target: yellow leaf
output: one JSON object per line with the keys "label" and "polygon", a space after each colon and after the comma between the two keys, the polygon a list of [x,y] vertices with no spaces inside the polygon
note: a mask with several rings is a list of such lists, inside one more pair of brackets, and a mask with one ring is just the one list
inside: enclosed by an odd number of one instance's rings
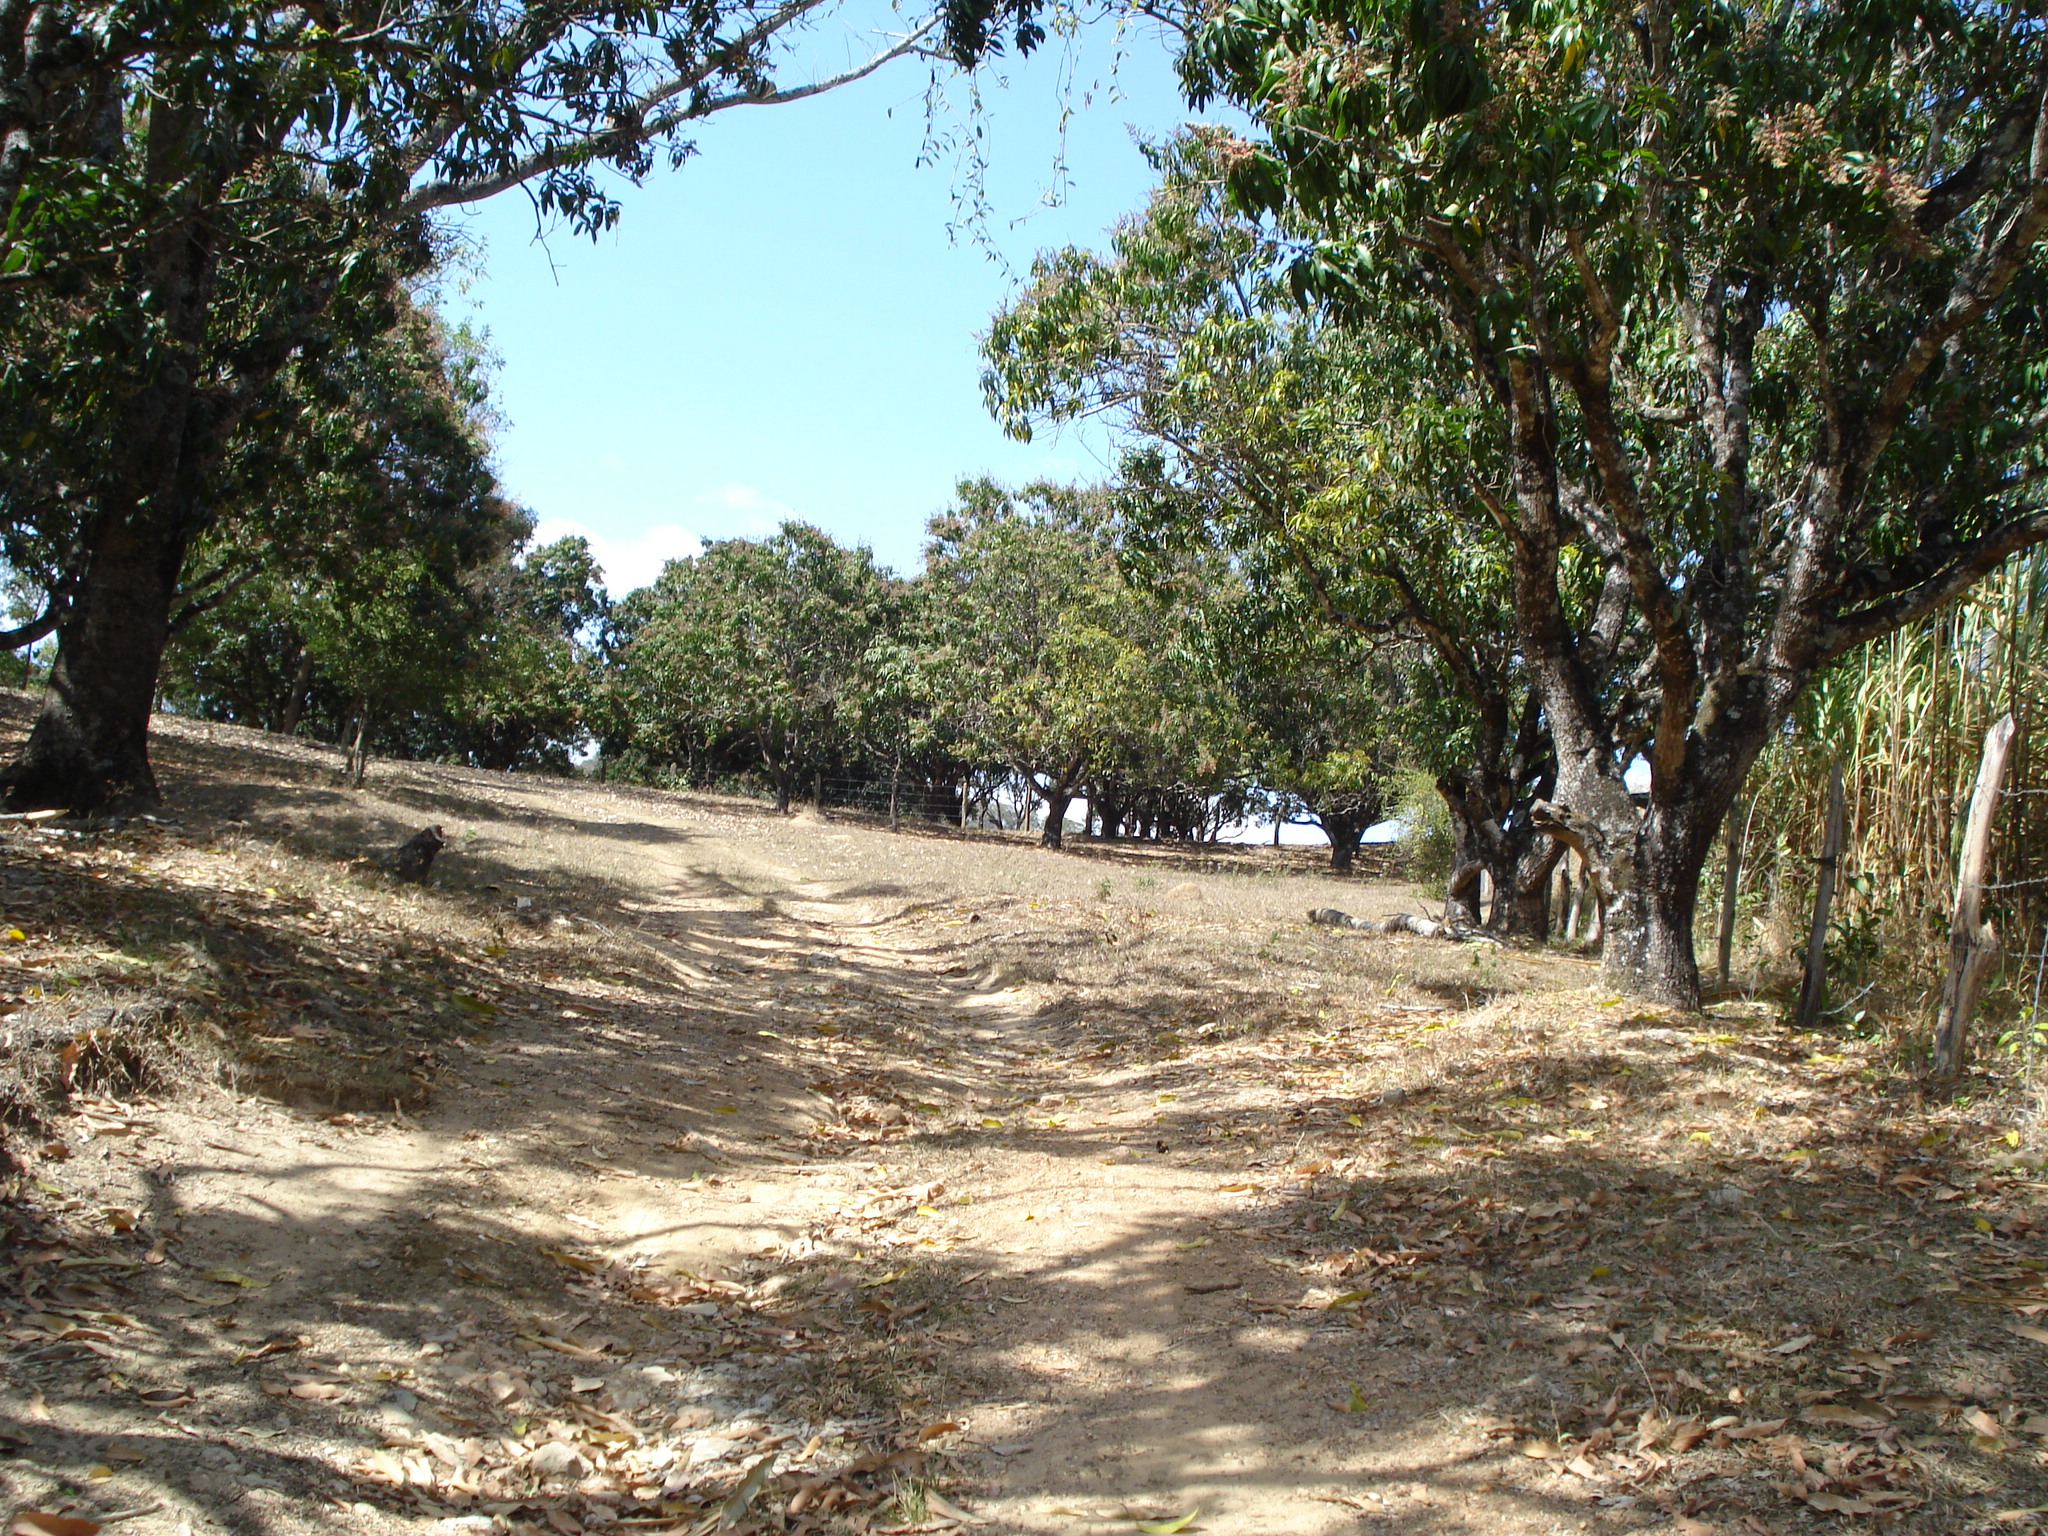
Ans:
{"label": "yellow leaf", "polygon": [[729,1105],[713,1106],[711,1113],[726,1115],[737,1115],[739,1111],[737,1106]]}
{"label": "yellow leaf", "polygon": [[916,1209],[917,1214],[925,1216],[936,1216],[941,1213],[935,1208],[929,1205],[919,1205]]}
{"label": "yellow leaf", "polygon": [[1611,1267],[1603,1264],[1595,1266],[1589,1271],[1590,1278],[1597,1279],[1605,1278],[1612,1273]]}
{"label": "yellow leaf", "polygon": [[24,931],[15,927],[9,927],[5,932],[5,938],[10,942],[25,942],[27,937]]}
{"label": "yellow leaf", "polygon": [[1704,1131],[1695,1131],[1688,1134],[1688,1140],[1711,1145],[1713,1138],[1712,1133]]}
{"label": "yellow leaf", "polygon": [[255,1289],[266,1288],[270,1281],[260,1280],[231,1269],[211,1269],[203,1272],[203,1278],[216,1283]]}
{"label": "yellow leaf", "polygon": [[993,1117],[982,1117],[980,1123],[982,1126],[992,1128],[1000,1128],[1003,1123],[999,1118]]}
{"label": "yellow leaf", "polygon": [[1349,1385],[1348,1402],[1340,1408],[1341,1412],[1352,1414],[1363,1413],[1369,1410],[1369,1404],[1355,1382]]}
{"label": "yellow leaf", "polygon": [[1198,1508],[1180,1517],[1152,1521],[1140,1520],[1136,1522],[1137,1529],[1147,1536],[1174,1536],[1188,1528],[1201,1512]]}
{"label": "yellow leaf", "polygon": [[1353,1127],[1363,1128],[1364,1123],[1363,1117],[1355,1113],[1346,1116],[1346,1123]]}

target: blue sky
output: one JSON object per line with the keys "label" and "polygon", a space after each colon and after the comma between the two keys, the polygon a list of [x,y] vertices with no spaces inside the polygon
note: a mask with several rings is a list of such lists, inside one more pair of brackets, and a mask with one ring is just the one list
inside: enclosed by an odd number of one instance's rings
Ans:
{"label": "blue sky", "polygon": [[[1114,219],[1140,206],[1152,182],[1131,130],[1160,138],[1185,117],[1165,43],[1155,36],[1127,37],[1113,78],[1117,41],[1100,33],[1084,40],[1064,99],[1057,49],[983,73],[988,215],[983,227],[1001,262],[960,233],[962,176],[953,158],[919,166],[927,135],[923,69],[903,60],[856,85],[803,103],[728,112],[701,130],[699,156],[624,193],[621,225],[594,245],[559,229],[537,244],[532,208],[515,192],[457,216],[483,249],[484,273],[448,306],[488,326],[501,357],[499,466],[510,493],[538,515],[542,538],[578,531],[592,540],[615,595],[652,579],[664,558],[694,551],[698,539],[760,535],[791,515],[814,523],[905,572],[916,568],[925,518],[943,507],[960,476],[1091,478],[1103,472],[1102,435],[1073,429],[1026,446],[1005,440],[981,405],[976,337],[1043,247],[1100,243]],[[867,45],[851,35],[821,42],[856,57]],[[1070,107],[1060,176],[1062,105]]]}

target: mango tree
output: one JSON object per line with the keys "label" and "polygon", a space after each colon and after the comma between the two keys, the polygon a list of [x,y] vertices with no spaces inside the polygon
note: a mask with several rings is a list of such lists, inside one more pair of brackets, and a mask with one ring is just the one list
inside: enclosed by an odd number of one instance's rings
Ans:
{"label": "mango tree", "polygon": [[[1292,269],[1297,290],[1353,322],[1457,350],[1485,431],[1506,454],[1508,494],[1488,511],[1506,539],[1516,639],[1556,747],[1556,794],[1537,815],[1583,853],[1609,911],[1604,967],[1616,985],[1688,1007],[1699,999],[1692,927],[1701,867],[1747,770],[1814,676],[1862,642],[1930,613],[2048,531],[2040,499],[2044,309],[2040,239],[2048,226],[2048,34],[2010,10],[1957,3],[1751,4],[1727,0],[1560,0],[1542,5],[1235,0],[1206,19],[1182,65],[1195,98],[1224,94],[1256,115],[1268,138],[1222,150],[1241,204],[1284,212],[1317,236]],[[1620,590],[1575,600],[1575,569],[1618,569]],[[1617,640],[1640,649],[1644,664],[1614,686],[1609,664]],[[1623,777],[1639,754],[1649,763],[1647,804],[1639,808]]]}

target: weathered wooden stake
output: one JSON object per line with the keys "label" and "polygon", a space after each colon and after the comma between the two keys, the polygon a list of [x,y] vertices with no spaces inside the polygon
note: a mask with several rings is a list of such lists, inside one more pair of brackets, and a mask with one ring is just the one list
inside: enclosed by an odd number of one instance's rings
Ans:
{"label": "weathered wooden stake", "polygon": [[1736,919],[1741,863],[1744,805],[1739,796],[1729,811],[1726,829],[1726,851],[1724,863],[1724,880],[1718,937],[1718,975],[1720,984],[1725,988],[1730,980],[1732,943]]}
{"label": "weathered wooden stake", "polygon": [[1967,1034],[1983,972],[1998,951],[1998,937],[1992,924],[1981,917],[1983,882],[1992,831],[2016,724],[2009,713],[1994,724],[1987,733],[1971,803],[1958,869],[1956,898],[1951,920],[1950,958],[1934,1040],[1933,1071],[1942,1078],[1956,1074],[1967,1060]]}
{"label": "weathered wooden stake", "polygon": [[1828,811],[1822,853],[1818,863],[1819,875],[1806,960],[1805,974],[1795,1022],[1800,1029],[1810,1029],[1818,1022],[1825,993],[1825,944],[1843,838],[1844,826],[1844,801],[1841,763],[1837,761],[1830,770]]}

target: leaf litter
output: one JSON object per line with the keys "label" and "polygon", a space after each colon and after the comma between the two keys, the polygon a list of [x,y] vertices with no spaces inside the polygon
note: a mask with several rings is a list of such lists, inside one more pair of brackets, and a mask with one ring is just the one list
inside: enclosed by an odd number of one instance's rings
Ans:
{"label": "leaf litter", "polygon": [[[737,1073],[698,1055],[689,1064],[697,1115],[655,1127],[695,1167],[690,1187],[716,1198],[737,1156],[828,1177],[794,1238],[719,1271],[477,1222],[462,1246],[394,1222],[377,1268],[348,1270],[345,1325],[317,1306],[326,1273],[184,1210],[178,1186],[230,1180],[197,1160],[215,1140],[273,1159],[285,1147],[379,1147],[413,1133],[431,1098],[494,1092],[490,1062],[518,1061],[519,1095],[588,1072],[607,1022],[678,1001],[674,977],[596,940],[573,958],[489,912],[486,895],[421,898],[343,869],[166,832],[0,849],[45,887],[136,869],[227,918],[228,981],[150,977],[247,1042],[249,1084],[278,1054],[412,1082],[395,1111],[362,1103],[297,1112],[159,1085],[87,1087],[81,1071],[5,1205],[7,1415],[62,1478],[21,1484],[15,1528],[83,1536],[82,1527],[128,1516],[216,1522],[235,1509],[492,1531],[1070,1529],[1029,1495],[1064,1415],[1088,1411],[1086,1358],[1059,1352],[1056,1307],[1022,1255],[1073,1240],[1072,1189],[1056,1180],[1010,1186],[1035,1148],[1078,1147],[1089,1166],[1183,1180],[1207,1225],[1165,1243],[1173,1292],[1230,1337],[1304,1342],[1299,1409],[1327,1424],[1347,1485],[1301,1487],[1342,1519],[1427,1531],[1466,1501],[1513,1498],[1576,1509],[1614,1529],[1789,1530],[1788,1519],[1871,1522],[1899,1531],[2040,1528],[2048,1397],[2039,1174],[1993,1092],[1966,1106],[1927,1106],[1869,1048],[1841,1037],[1793,1036],[1766,1014],[1732,1025],[1653,1014],[1619,1018],[1569,973],[1530,976],[1479,1005],[1435,1008],[1356,983],[1374,967],[1420,961],[1405,941],[1284,940],[1286,974],[1324,978],[1320,996],[1258,990],[1257,968],[1225,962],[1246,926],[1205,913],[1199,933],[1134,915],[1115,965],[1151,966],[1148,1006],[1131,1012],[1131,972],[1031,969],[1102,925],[1098,903],[982,896],[937,902],[863,931],[862,943],[1035,974],[1000,1042],[977,1057],[929,997],[874,983],[861,995],[765,991],[752,1038],[800,1039],[820,1114],[762,1122]],[[15,946],[27,971],[104,988],[136,968],[111,960],[90,975],[58,943],[122,909],[95,890]],[[1091,1506],[1131,1529],[1325,1529],[1295,1511],[1253,1520],[1195,1498]],[[1488,1482],[1419,1481],[1364,1447],[1434,1418]],[[547,1165],[565,1190],[649,1166],[548,1129]],[[373,945],[396,1010],[361,987],[345,931]],[[503,1127],[479,1130],[460,1177],[485,1181]],[[561,1028],[587,1044],[559,1058],[529,1054]],[[463,1037],[528,1044],[488,1056]]]}

